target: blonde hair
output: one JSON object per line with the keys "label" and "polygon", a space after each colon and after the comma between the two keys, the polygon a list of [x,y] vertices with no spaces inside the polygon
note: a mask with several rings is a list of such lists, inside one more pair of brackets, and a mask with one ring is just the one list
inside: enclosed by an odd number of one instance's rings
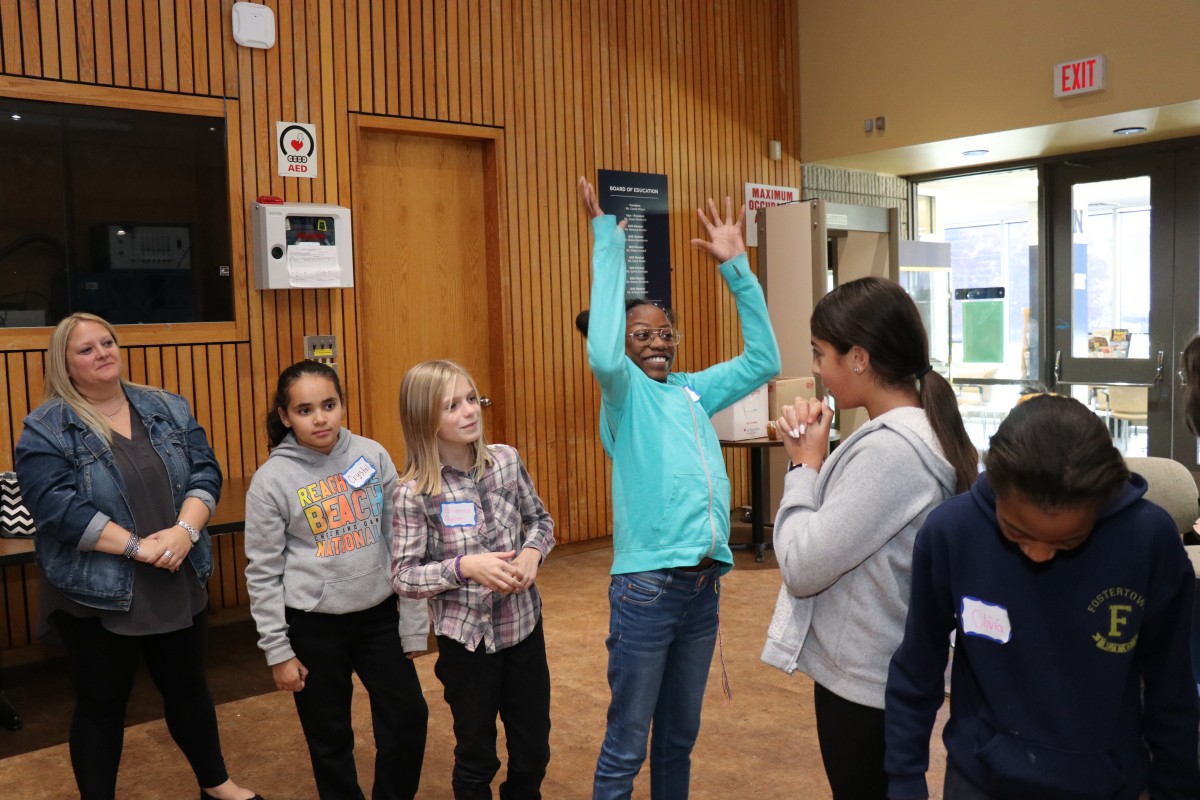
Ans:
{"label": "blonde hair", "polygon": [[[441,465],[438,444],[438,430],[440,426],[445,392],[458,376],[465,377],[475,395],[479,395],[473,377],[461,366],[447,359],[421,362],[408,370],[402,382],[399,401],[401,422],[406,446],[405,462],[399,481],[415,480],[416,492],[423,494],[436,494],[442,490]],[[475,480],[481,479],[486,468],[491,462],[481,420],[479,437],[471,444],[473,461],[470,473]]]}
{"label": "blonde hair", "polygon": [[[111,444],[112,440],[112,429],[109,421],[79,393],[70,378],[67,354],[70,336],[81,322],[90,322],[102,326],[119,346],[119,340],[113,326],[106,320],[96,315],[84,312],[76,312],[61,320],[51,334],[47,355],[45,400],[60,398],[84,421],[87,426]],[[122,387],[133,385],[122,377],[121,382]]]}

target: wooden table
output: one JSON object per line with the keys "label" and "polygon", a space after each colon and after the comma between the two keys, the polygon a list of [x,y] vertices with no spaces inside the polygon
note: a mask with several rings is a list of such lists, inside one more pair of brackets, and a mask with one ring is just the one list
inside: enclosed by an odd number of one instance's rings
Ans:
{"label": "wooden table", "polygon": [[763,438],[736,440],[720,440],[721,447],[749,449],[751,457],[751,526],[752,540],[750,544],[730,545],[732,549],[754,549],[757,562],[763,562],[765,551],[770,545],[765,542],[765,524],[764,515],[770,502],[765,477],[767,452],[769,448],[783,446],[782,440]]}
{"label": "wooden table", "polygon": [[[222,493],[214,513],[207,526],[210,535],[218,535],[234,533],[244,530],[245,497],[251,479],[245,477],[227,478],[222,488]],[[11,538],[0,538],[0,567],[34,563],[34,543],[32,537],[19,539]]]}

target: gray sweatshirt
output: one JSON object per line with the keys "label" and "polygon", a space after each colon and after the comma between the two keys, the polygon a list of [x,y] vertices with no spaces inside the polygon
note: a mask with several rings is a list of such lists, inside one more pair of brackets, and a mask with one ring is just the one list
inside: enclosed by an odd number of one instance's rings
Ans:
{"label": "gray sweatshirt", "polygon": [[[342,428],[331,452],[327,455],[297,443],[290,433],[274,450],[254,475],[247,493],[245,543],[247,559],[246,576],[252,611],[260,637],[259,644],[271,666],[295,657],[289,642],[285,608],[329,614],[343,614],[372,608],[394,595],[390,580],[390,539],[393,495],[398,475],[383,445]],[[400,616],[399,632],[405,652],[426,651],[429,622],[426,600],[398,599]]]}
{"label": "gray sweatshirt", "polygon": [[882,710],[889,662],[903,635],[910,593],[912,551],[917,532],[931,510],[955,493],[956,472],[945,458],[922,408],[894,409],[870,421],[837,447],[818,473],[806,467],[789,471],[774,530],[774,545],[783,581],[761,660],[790,674],[798,669],[843,699]]}

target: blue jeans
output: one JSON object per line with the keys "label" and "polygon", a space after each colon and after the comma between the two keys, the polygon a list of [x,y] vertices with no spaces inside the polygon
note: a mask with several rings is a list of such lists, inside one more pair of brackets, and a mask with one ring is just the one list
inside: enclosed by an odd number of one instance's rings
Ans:
{"label": "blue jeans", "polygon": [[634,780],[646,758],[647,741],[653,724],[653,737],[650,748],[651,797],[655,800],[672,800],[689,797],[690,755],[700,727],[702,703],[716,640],[719,602],[719,565],[715,565],[699,573],[670,569],[612,576],[610,584],[610,632],[606,642],[609,653],[608,678],[612,696],[607,716],[607,728],[594,779],[593,800],[611,800],[631,797]]}

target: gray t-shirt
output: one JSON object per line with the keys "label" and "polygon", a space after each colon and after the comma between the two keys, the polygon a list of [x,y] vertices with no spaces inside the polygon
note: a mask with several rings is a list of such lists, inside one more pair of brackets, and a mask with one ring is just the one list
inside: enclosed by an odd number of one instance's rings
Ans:
{"label": "gray t-shirt", "polygon": [[[130,611],[95,609],[73,601],[43,580],[42,605],[45,618],[57,609],[79,617],[99,617],[105,630],[122,635],[142,635],[166,633],[190,627],[194,616],[204,609],[207,603],[206,588],[201,585],[191,564],[186,560],[176,574],[138,561],[134,565],[134,580]],[[161,457],[153,448],[142,420],[131,405],[131,439],[113,431],[112,450],[117,467],[128,490],[135,531],[141,537],[171,527],[177,519],[168,473]]]}

